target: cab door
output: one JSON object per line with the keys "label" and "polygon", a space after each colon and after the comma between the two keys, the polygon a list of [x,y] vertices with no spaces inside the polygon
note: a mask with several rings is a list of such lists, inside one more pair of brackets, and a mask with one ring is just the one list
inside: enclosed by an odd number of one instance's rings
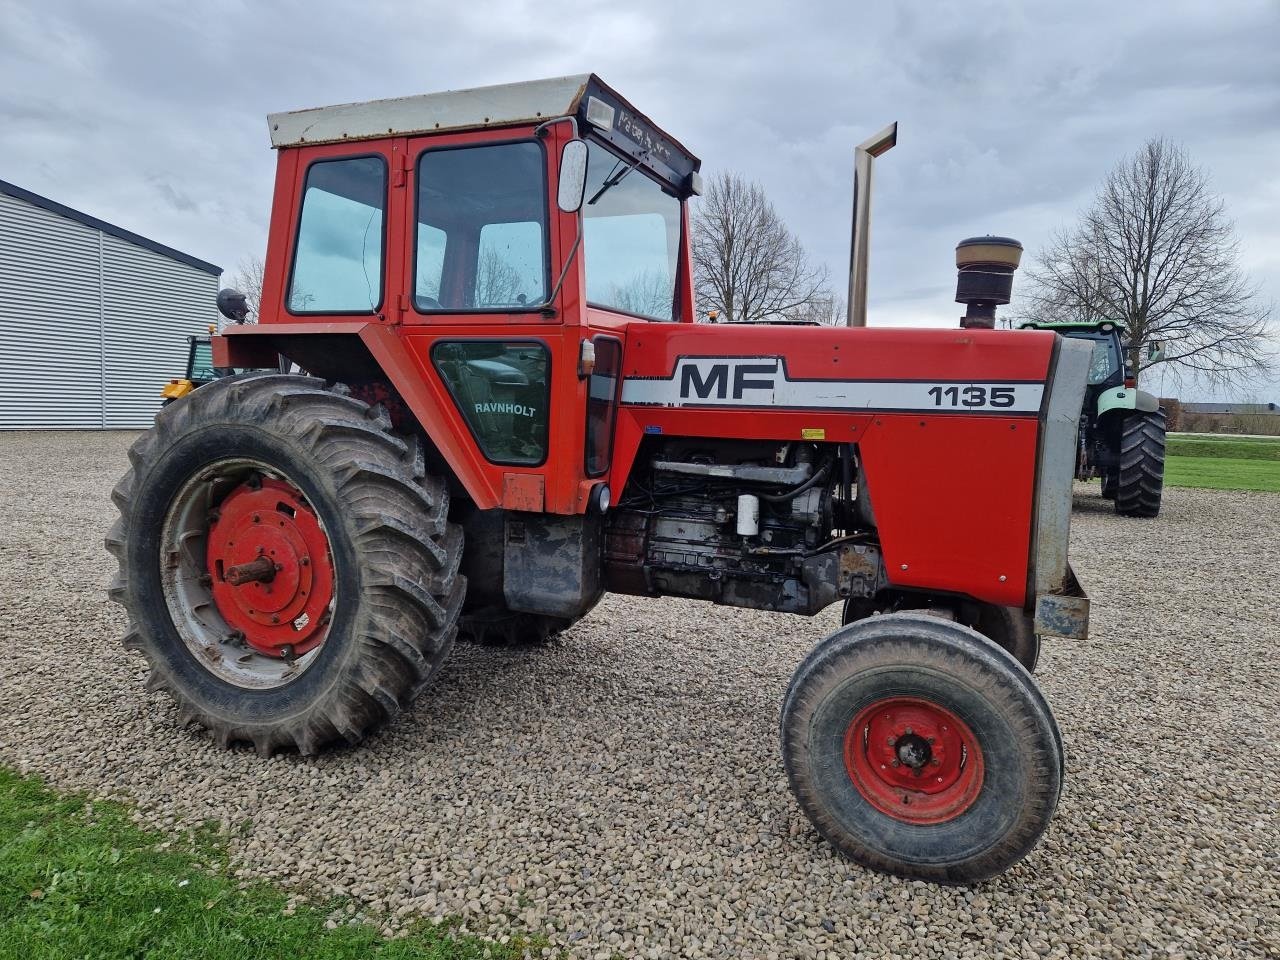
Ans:
{"label": "cab door", "polygon": [[577,376],[577,327],[565,324],[563,311],[546,309],[561,262],[561,218],[552,201],[559,142],[556,137],[536,137],[531,127],[410,139],[406,158],[408,194],[402,334],[427,376],[439,381],[458,420],[455,429],[470,437],[508,510],[580,513],[582,387]]}

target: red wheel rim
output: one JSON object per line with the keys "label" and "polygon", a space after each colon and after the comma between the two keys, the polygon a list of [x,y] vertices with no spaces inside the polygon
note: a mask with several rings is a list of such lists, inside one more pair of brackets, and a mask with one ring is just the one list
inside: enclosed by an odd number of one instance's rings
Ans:
{"label": "red wheel rim", "polygon": [[898,697],[877,701],[859,712],[849,726],[844,739],[844,757],[847,773],[861,796],[877,810],[900,821],[916,824],[944,823],[961,815],[975,802],[981,790],[984,772],[982,751],[970,728],[956,714],[930,701],[913,697]]}
{"label": "red wheel rim", "polygon": [[244,635],[245,642],[259,653],[290,660],[320,645],[327,633],[333,596],[333,564],[328,539],[315,512],[298,489],[285,481],[265,478],[240,484],[210,513],[206,557],[214,602],[227,625]]}

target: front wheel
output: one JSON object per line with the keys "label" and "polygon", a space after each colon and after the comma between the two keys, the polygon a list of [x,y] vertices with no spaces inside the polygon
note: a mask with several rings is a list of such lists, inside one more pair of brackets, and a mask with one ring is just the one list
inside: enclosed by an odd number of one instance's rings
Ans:
{"label": "front wheel", "polygon": [[1128,417],[1122,425],[1120,444],[1120,462],[1115,489],[1115,510],[1118,515],[1129,517],[1152,518],[1157,516],[1161,506],[1166,444],[1166,418],[1163,410],[1147,413],[1136,413]]}
{"label": "front wheel", "polygon": [[1062,744],[1053,715],[1033,679],[1010,654],[967,627],[925,615],[906,613],[875,617],[841,629],[817,647],[796,671],[783,704],[781,730],[782,754],[793,794],[816,829],[844,855],[867,867],[907,878],[944,883],[973,883],[1005,871],[1027,855],[1045,830],[1056,807],[1064,774]]}

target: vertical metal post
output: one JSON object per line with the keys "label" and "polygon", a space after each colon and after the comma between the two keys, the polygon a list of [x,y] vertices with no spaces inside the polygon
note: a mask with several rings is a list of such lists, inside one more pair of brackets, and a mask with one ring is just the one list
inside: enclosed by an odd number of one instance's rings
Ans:
{"label": "vertical metal post", "polygon": [[872,160],[891,149],[896,143],[898,122],[894,122],[855,148],[854,195],[850,269],[848,292],[847,324],[851,327],[865,327],[866,323],[872,169]]}
{"label": "vertical metal post", "polygon": [[98,301],[100,384],[100,427],[105,430],[107,426],[107,340],[105,302],[104,258],[104,234],[100,229],[97,233],[98,245]]}

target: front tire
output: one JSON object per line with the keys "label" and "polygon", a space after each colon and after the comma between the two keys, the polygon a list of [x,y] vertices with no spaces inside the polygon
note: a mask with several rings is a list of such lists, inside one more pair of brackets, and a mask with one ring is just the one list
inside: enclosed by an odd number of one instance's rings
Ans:
{"label": "front tire", "polygon": [[1120,444],[1120,463],[1115,490],[1115,511],[1120,516],[1144,518],[1155,518],[1159,513],[1162,496],[1166,439],[1166,418],[1163,411],[1130,415],[1122,425]]}
{"label": "front tire", "polygon": [[224,745],[250,741],[263,756],[289,746],[309,755],[334,742],[353,744],[406,707],[440,667],[453,642],[465,584],[459,573],[462,531],[447,520],[448,502],[444,481],[426,476],[416,439],[395,435],[385,411],[372,407],[317,379],[274,374],[250,374],[213,382],[159,413],[155,426],[130,449],[131,468],[112,493],[121,514],[105,541],[120,567],[110,594],[129,614],[124,646],[142,653],[151,669],[148,687],[169,692],[186,722],[199,723]]}
{"label": "front tire", "polygon": [[1011,655],[969,628],[925,615],[906,613],[875,617],[841,629],[817,647],[796,671],[783,704],[781,734],[783,759],[794,796],[819,833],[845,855],[867,867],[907,878],[943,883],[971,883],[995,876],[1024,858],[1045,831],[1057,804],[1064,772],[1061,742],[1054,717],[1033,679]]}

